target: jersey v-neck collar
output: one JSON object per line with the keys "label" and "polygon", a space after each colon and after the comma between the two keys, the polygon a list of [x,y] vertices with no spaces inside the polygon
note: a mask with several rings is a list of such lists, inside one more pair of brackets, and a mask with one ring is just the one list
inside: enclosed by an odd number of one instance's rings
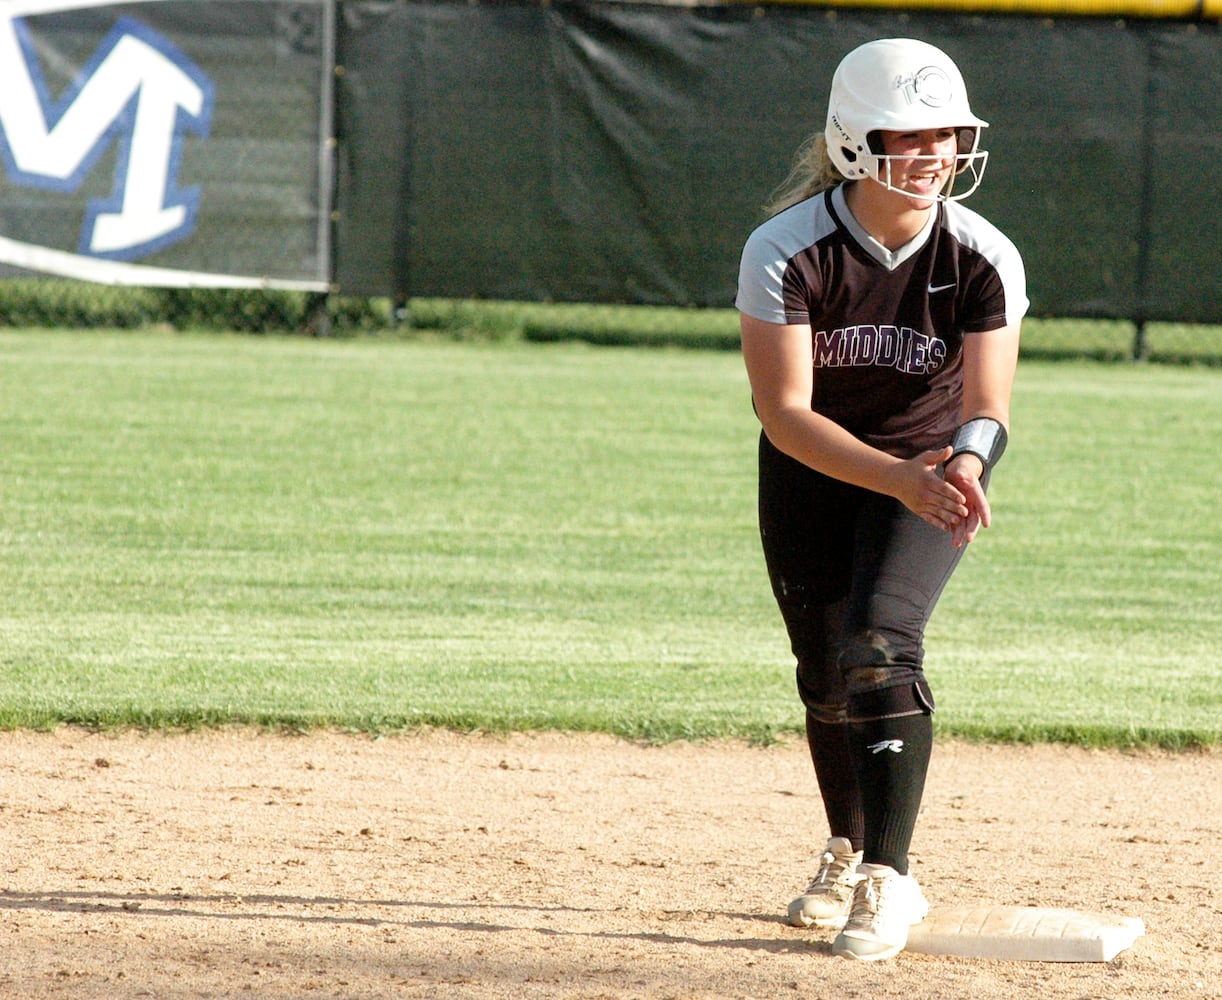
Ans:
{"label": "jersey v-neck collar", "polygon": [[845,192],[846,184],[840,184],[830,192],[830,202],[834,213],[840,223],[867,253],[890,271],[894,270],[922,249],[929,239],[939,215],[937,208],[929,213],[929,219],[923,228],[911,241],[892,251],[871,236],[857,221],[848,207]]}

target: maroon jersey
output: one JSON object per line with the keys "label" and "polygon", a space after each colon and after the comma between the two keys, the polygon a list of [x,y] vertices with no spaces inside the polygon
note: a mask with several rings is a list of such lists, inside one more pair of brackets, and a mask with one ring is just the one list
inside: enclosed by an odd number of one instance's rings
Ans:
{"label": "maroon jersey", "polygon": [[891,252],[867,234],[847,210],[842,186],[812,197],[777,214],[751,233],[743,252],[736,305],[743,313],[770,323],[810,325],[812,331],[814,383],[811,406],[869,444],[902,458],[948,444],[960,418],[963,339],[1020,322],[1028,307],[1022,258],[1010,240],[981,216],[957,202],[939,203],[924,230],[906,246]]}

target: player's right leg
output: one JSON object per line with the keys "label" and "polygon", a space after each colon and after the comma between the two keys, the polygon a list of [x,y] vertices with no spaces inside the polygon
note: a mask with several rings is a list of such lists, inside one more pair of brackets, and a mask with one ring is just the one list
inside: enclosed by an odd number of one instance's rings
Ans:
{"label": "player's right leg", "polygon": [[817,473],[778,452],[761,436],[760,459],[760,520],[761,538],[772,586],[797,662],[797,687],[806,711],[806,737],[830,833],[826,846],[817,849],[818,867],[806,890],[790,903],[787,916],[793,925],[839,927],[847,917],[864,835],[862,799],[849,752],[847,732],[847,693],[837,659],[850,571],[852,524],[865,492]]}

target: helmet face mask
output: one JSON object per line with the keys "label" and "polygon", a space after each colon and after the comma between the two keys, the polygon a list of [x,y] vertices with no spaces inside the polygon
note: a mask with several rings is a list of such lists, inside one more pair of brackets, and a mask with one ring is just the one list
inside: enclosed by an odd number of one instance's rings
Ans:
{"label": "helmet face mask", "polygon": [[[892,160],[944,162],[943,156],[889,156],[882,152],[881,131],[909,132],[953,128],[958,133],[958,148],[950,182],[929,201],[952,201],[968,197],[980,184],[988,154],[978,149],[981,129],[988,124],[971,112],[961,74],[947,55],[932,45],[913,39],[881,39],[861,46],[845,56],[833,77],[825,135],[829,158],[846,180],[873,179],[888,189],[913,197],[923,197],[892,186]],[[955,178],[966,172],[971,182],[967,189],[951,194]]]}
{"label": "helmet face mask", "polygon": [[[954,163],[949,179],[936,196],[924,199],[934,201],[959,201],[971,195],[980,186],[988,156],[988,151],[978,150],[979,128],[958,128],[957,151],[954,155]],[[914,198],[924,198],[924,196],[897,186],[893,183],[893,162],[902,161],[909,172],[925,163],[940,170],[950,157],[946,155],[913,154],[889,155],[884,152],[881,136],[877,131],[867,135],[867,144],[870,150],[863,165],[867,171],[867,175],[889,190]],[[969,186],[955,192],[955,184],[964,173]]]}

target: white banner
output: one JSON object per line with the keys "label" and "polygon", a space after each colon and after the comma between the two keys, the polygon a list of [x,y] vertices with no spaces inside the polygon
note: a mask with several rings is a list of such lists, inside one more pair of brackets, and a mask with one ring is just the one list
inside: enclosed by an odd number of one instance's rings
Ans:
{"label": "white banner", "polygon": [[242,0],[9,0],[0,8],[0,158],[5,176],[0,192],[0,264],[31,271],[113,284],[183,287],[273,287],[324,291],[330,287],[331,87],[335,33],[333,0],[297,0],[273,4]]}

